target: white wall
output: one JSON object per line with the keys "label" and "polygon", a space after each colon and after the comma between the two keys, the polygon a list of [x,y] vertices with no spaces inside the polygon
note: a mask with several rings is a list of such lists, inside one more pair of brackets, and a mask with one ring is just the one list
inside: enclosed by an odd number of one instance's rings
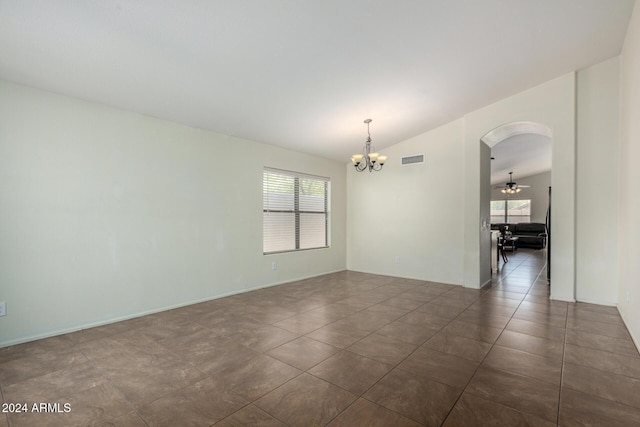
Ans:
{"label": "white wall", "polygon": [[619,309],[635,341],[636,345],[640,347],[640,311],[638,307],[640,301],[640,195],[640,150],[640,2],[636,2],[633,15],[630,22],[620,60],[621,133],[619,181],[620,186],[619,211],[619,226],[618,230],[619,242],[618,258],[619,262]]}
{"label": "white wall", "polygon": [[[463,170],[464,164],[462,160],[464,129],[463,122],[458,120],[434,130],[407,140],[381,151],[389,157],[382,172],[356,172],[351,165],[347,165],[348,207],[348,269],[455,284],[462,284],[464,240],[463,230],[464,218]],[[402,166],[400,157],[424,153],[426,163]]]}
{"label": "white wall", "polygon": [[575,180],[575,75],[571,73],[487,106],[465,116],[465,147],[464,151],[465,165],[465,200],[467,204],[465,220],[465,283],[469,286],[480,283],[479,274],[482,265],[479,240],[477,236],[480,219],[476,208],[480,202],[480,193],[477,188],[480,175],[480,139],[488,132],[504,124],[521,121],[536,122],[551,128],[553,136],[552,161],[553,165],[552,184],[553,190],[552,221],[552,258],[551,299],[572,301],[574,297],[575,273],[575,202],[574,198]]}
{"label": "white wall", "polygon": [[491,240],[490,217],[491,186],[490,182],[491,172],[491,148],[482,141],[480,144],[480,169],[479,190],[480,196],[479,215],[481,219],[481,223],[479,229],[480,249],[480,270],[479,283],[481,287],[487,286],[491,283],[492,273]]}
{"label": "white wall", "polygon": [[531,188],[523,188],[520,193],[513,195],[503,194],[499,188],[492,189],[491,200],[500,200],[511,199],[515,200],[524,199],[531,199],[531,218],[530,222],[545,223],[549,198],[548,189],[551,184],[551,172],[544,172],[544,173],[513,179],[520,185],[529,185]]}
{"label": "white wall", "polygon": [[[346,265],[346,181],[344,164],[196,129],[0,81],[0,301],[7,301],[7,317],[0,317],[0,346],[146,313],[254,288],[344,269]],[[262,173],[264,165],[331,177],[331,248],[266,256],[262,255]],[[271,261],[278,261],[278,270],[271,271]]]}
{"label": "white wall", "polygon": [[617,236],[618,218],[617,207],[619,202],[618,181],[620,132],[619,95],[619,58],[616,57],[578,72],[576,78],[576,116],[577,120],[576,163],[576,298],[580,301],[614,306],[618,300],[617,290],[618,274],[617,268],[618,250]]}

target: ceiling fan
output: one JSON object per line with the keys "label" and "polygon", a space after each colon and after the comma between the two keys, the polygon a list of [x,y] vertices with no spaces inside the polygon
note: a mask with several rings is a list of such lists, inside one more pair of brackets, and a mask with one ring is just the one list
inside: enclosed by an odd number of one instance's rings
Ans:
{"label": "ceiling fan", "polygon": [[528,188],[531,186],[527,185],[519,185],[515,182],[513,180],[512,176],[513,172],[509,172],[509,182],[507,182],[504,186],[504,187],[500,185],[493,187],[497,189],[502,188],[501,192],[505,194],[515,194],[520,192],[522,188]]}

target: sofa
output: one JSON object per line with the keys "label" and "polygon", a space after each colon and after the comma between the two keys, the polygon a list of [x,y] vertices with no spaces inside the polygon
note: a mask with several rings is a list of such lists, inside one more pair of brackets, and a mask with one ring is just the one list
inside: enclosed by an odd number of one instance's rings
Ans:
{"label": "sofa", "polygon": [[528,248],[541,249],[546,246],[547,234],[547,229],[545,223],[521,223],[513,224],[502,223],[498,224],[491,224],[491,230],[498,230],[502,233],[508,230],[511,233],[512,237],[518,237],[516,244],[516,248]]}

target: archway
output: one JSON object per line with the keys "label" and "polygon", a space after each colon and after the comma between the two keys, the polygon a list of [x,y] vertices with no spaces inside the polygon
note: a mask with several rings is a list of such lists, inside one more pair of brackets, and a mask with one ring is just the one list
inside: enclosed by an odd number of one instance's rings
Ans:
{"label": "archway", "polygon": [[[501,125],[486,133],[481,139],[481,144],[488,146],[491,154],[490,169],[490,181],[492,189],[489,193],[489,200],[486,200],[486,191],[481,199],[481,204],[484,212],[491,203],[495,210],[501,206],[504,210],[504,219],[500,221],[494,216],[497,212],[489,211],[490,223],[516,223],[520,222],[537,223],[544,229],[543,224],[547,222],[547,213],[550,202],[549,188],[551,184],[552,130],[544,124],[528,121],[519,121]],[[511,181],[511,172],[515,174],[516,180],[520,184],[532,184],[518,187],[518,194],[505,194],[501,191],[506,183]],[[491,242],[487,246],[486,241],[481,245],[481,256],[483,260],[489,259],[492,270],[496,265],[495,256],[491,255]],[[506,212],[515,213],[509,208],[517,205],[521,208],[519,213],[524,216],[512,216]],[[547,257],[549,269],[551,263]],[[485,213],[482,218],[488,218]],[[549,247],[548,254],[552,253]]]}

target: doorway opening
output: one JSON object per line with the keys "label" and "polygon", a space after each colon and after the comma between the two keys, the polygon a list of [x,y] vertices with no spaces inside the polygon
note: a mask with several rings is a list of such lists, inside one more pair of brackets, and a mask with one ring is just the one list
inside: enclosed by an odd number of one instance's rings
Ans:
{"label": "doorway opening", "polygon": [[[498,235],[508,235],[510,239],[510,249],[525,248],[533,250],[544,250],[550,255],[551,237],[549,223],[550,219],[552,154],[552,134],[550,128],[540,123],[523,121],[504,124],[490,131],[481,138],[481,142],[489,146],[491,155],[490,178],[491,190],[487,200],[481,200],[491,225],[491,244],[480,249],[490,253],[482,258],[491,260],[491,268],[492,274],[498,273],[506,258],[498,256]],[[550,260],[547,255],[547,270],[550,266]]]}

